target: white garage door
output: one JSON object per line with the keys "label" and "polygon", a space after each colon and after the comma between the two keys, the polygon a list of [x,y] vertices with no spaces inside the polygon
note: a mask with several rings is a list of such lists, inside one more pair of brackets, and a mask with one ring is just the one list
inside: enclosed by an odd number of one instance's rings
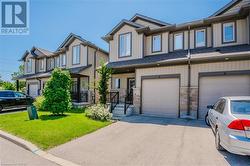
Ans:
{"label": "white garage door", "polygon": [[164,78],[160,79],[146,79],[142,81],[142,112],[143,114],[159,116],[171,117],[176,118],[178,117],[179,107],[179,79],[177,78]]}
{"label": "white garage door", "polygon": [[231,76],[233,75],[229,76],[220,76],[202,77],[200,78],[199,101],[199,117],[200,119],[204,119],[208,109],[206,108],[208,104],[209,105],[215,104],[219,97],[228,96],[239,96],[250,95],[250,77],[249,75]]}
{"label": "white garage door", "polygon": [[37,97],[38,95],[38,84],[29,84],[29,95],[33,97]]}

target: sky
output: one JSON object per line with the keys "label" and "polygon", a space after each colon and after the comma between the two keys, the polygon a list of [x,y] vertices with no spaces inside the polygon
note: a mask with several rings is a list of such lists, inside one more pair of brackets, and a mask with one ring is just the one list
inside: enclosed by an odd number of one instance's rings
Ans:
{"label": "sky", "polygon": [[94,43],[98,46],[108,51],[108,44],[100,38],[109,32],[109,31],[123,19],[129,19],[137,13],[145,15],[166,22],[174,24],[178,24],[205,18],[211,15],[230,1],[231,0],[30,0],[30,31],[29,35],[11,36],[4,36],[0,35],[0,74],[3,80],[11,80],[11,73],[18,71],[18,66],[22,63],[18,61],[26,50],[30,50],[34,46],[43,48],[54,52],[57,48],[71,32],[81,36],[85,39]]}

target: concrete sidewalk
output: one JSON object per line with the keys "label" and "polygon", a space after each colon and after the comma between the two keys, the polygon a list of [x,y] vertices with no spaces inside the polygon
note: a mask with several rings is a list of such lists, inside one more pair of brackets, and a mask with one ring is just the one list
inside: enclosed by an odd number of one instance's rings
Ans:
{"label": "concrete sidewalk", "polygon": [[214,136],[210,128],[206,127],[203,121],[193,120],[174,119],[156,118],[140,116],[132,116],[95,132],[52,149],[49,152],[55,155],[82,165],[117,165],[155,165],[183,165],[187,166],[202,165],[250,165],[250,159],[247,157],[235,155],[225,152],[220,153],[215,149],[214,140]]}
{"label": "concrete sidewalk", "polygon": [[55,164],[55,163],[45,159],[29,151],[28,151],[21,147],[7,140],[0,137],[0,165],[3,166],[17,165],[24,166],[35,166],[33,165],[40,166],[55,166],[58,164]]}

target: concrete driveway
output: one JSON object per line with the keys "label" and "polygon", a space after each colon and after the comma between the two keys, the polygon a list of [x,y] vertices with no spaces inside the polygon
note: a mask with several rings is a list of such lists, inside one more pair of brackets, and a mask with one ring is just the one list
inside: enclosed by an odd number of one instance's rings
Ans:
{"label": "concrete driveway", "polygon": [[168,165],[183,165],[188,166],[205,165],[209,166],[216,165],[250,165],[250,157],[234,155],[227,152],[219,152],[215,149],[214,142],[214,136],[210,128],[207,128],[203,121],[194,120],[174,119],[158,118],[139,116],[132,116],[97,131],[93,133],[52,149],[49,152],[55,155],[72,161],[81,165],[116,165],[134,165],[138,166],[143,165],[163,166]]}

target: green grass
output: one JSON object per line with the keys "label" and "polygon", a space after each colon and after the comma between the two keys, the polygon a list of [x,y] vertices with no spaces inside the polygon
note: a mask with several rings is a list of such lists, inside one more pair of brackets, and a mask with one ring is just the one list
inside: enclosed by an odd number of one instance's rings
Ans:
{"label": "green grass", "polygon": [[10,114],[4,114],[0,115],[0,129],[22,138],[31,142],[43,149],[48,149],[64,143],[76,138],[92,132],[96,130],[108,125],[112,122],[104,122],[92,120],[86,117],[83,112],[74,111],[70,113],[68,112],[61,116],[53,116],[47,112],[38,112],[39,116],[39,120],[28,120],[28,116],[27,112],[22,112]]}

